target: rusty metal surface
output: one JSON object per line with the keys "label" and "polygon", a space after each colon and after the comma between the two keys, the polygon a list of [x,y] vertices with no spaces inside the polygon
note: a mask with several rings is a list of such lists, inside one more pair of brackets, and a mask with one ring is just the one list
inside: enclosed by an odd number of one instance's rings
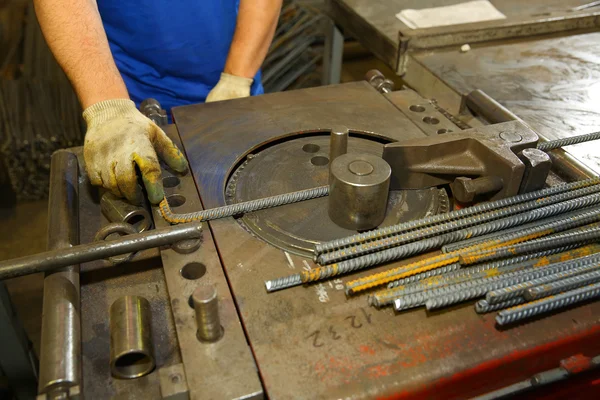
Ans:
{"label": "rusty metal surface", "polygon": [[[227,186],[227,203],[236,203],[272,195],[294,192],[303,188],[317,187],[327,184],[329,173],[329,135],[315,136],[292,138],[254,154],[235,170]],[[356,232],[337,226],[328,216],[328,198],[319,198],[307,201],[246,214],[239,221],[254,234],[268,242],[289,252],[310,257],[315,243],[351,235]],[[389,194],[387,216],[380,226],[388,226],[399,222],[423,217],[437,212],[440,206],[439,190],[431,190],[395,191]],[[362,138],[351,137],[348,144],[349,153],[357,154],[362,153],[381,156],[384,144]]]}
{"label": "rusty metal surface", "polygon": [[[173,321],[161,263],[157,248],[138,253],[131,263],[114,266],[105,261],[96,261],[81,265],[81,308],[83,397],[95,399],[111,398],[122,399],[152,399],[160,397],[158,368],[181,363]],[[153,372],[139,379],[128,380],[116,379],[111,376],[110,361],[109,308],[114,301],[125,295],[138,295],[146,298],[150,303],[152,318],[152,335],[154,339],[154,351],[157,367]],[[92,242],[97,229],[109,222],[102,214],[100,208],[100,198],[97,188],[92,187],[84,171],[82,148],[76,150],[80,164],[79,199],[80,223],[80,243]]]}
{"label": "rusty metal surface", "polygon": [[[550,140],[592,132],[600,126],[600,56],[600,33],[585,34],[476,48],[466,53],[447,51],[414,55],[415,59],[457,92],[465,94],[476,88],[482,89],[525,121],[538,133]],[[600,142],[590,142],[567,147],[568,151],[595,170],[600,172]]]}
{"label": "rusty metal surface", "polygon": [[[423,395],[438,396],[442,389],[446,398],[461,398],[486,392],[526,378],[537,372],[556,367],[559,361],[581,350],[582,340],[600,336],[600,304],[592,303],[507,330],[498,330],[494,325],[493,315],[477,315],[469,304],[450,310],[427,314],[423,309],[395,315],[391,309],[377,310],[368,308],[364,297],[346,299],[340,279],[268,294],[263,287],[264,280],[315,267],[309,259],[290,255],[249,233],[232,217],[209,223],[268,396],[272,398],[368,398],[394,394],[406,397]],[[244,156],[260,145],[289,133],[343,123],[350,128],[409,137],[424,136],[411,128],[407,118],[366,84],[350,84],[324,88],[301,90],[232,101],[174,108],[174,114],[204,206],[208,208],[225,204],[225,182],[231,170]],[[598,339],[588,343],[585,350],[598,355]],[[504,367],[490,380],[489,371],[500,366]],[[370,270],[352,277],[374,272]],[[449,388],[449,382],[458,384]]]}
{"label": "rusty metal surface", "polygon": [[[215,399],[258,399],[264,396],[252,354],[245,337],[210,231],[205,227],[199,249],[190,253],[178,252],[173,249],[160,249],[161,257],[181,355],[191,400],[208,398]],[[214,285],[218,291],[220,318],[224,336],[218,341],[211,343],[198,341],[195,311],[190,304],[192,294],[199,285]],[[202,206],[191,174],[182,175],[174,175],[167,168],[163,168],[163,182],[167,182],[176,176],[178,183],[165,185],[165,196],[173,202],[176,197],[178,206],[174,208],[176,212],[188,212],[201,210]],[[170,225],[160,215],[158,207],[152,207],[156,228]],[[180,141],[174,125],[168,125],[164,130],[178,146]]]}

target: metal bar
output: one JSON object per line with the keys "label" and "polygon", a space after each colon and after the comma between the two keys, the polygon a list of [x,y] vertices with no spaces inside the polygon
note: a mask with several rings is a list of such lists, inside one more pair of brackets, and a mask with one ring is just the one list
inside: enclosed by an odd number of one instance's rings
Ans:
{"label": "metal bar", "polygon": [[0,280],[40,272],[48,271],[68,266],[124,254],[175,243],[185,239],[200,238],[202,230],[202,222],[194,222],[188,224],[157,229],[134,235],[125,236],[114,240],[89,243],[65,249],[57,249],[38,254],[0,262]]}
{"label": "metal bar", "polygon": [[[46,393],[49,395],[68,394],[70,388],[81,384],[81,336],[79,284],[79,262],[73,261],[60,266],[65,269],[46,276],[44,283],[41,343],[40,370],[38,389],[40,394]],[[52,251],[67,251],[79,242],[78,162],[76,155],[64,149],[54,153],[51,159],[51,167],[48,230],[48,249]]]}
{"label": "metal bar", "polygon": [[344,43],[344,36],[335,24],[335,23],[330,20],[325,20],[325,34],[326,32],[323,60],[323,67],[322,84],[325,85],[339,84],[340,82]]}

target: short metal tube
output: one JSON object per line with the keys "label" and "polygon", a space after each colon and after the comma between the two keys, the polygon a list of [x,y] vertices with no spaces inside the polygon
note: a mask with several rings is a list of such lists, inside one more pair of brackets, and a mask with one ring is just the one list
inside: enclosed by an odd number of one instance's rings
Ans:
{"label": "short metal tube", "polygon": [[151,372],[155,366],[151,334],[151,315],[150,304],[145,298],[137,296],[124,296],[112,303],[110,310],[110,365],[112,375],[118,378],[131,379],[143,376]]}
{"label": "short metal tube", "polygon": [[[39,393],[68,393],[69,389],[80,384],[81,370],[81,336],[79,282],[79,264],[75,262],[64,265],[60,271],[47,275],[44,281],[40,366],[38,389]],[[62,149],[53,154],[51,161],[48,231],[48,250],[55,250],[68,248],[79,243],[78,166],[77,157],[72,153]]]}
{"label": "short metal tube", "polygon": [[109,221],[115,223],[123,222],[133,225],[139,233],[150,229],[152,224],[152,220],[148,211],[143,207],[133,205],[123,199],[116,197],[113,193],[107,192],[102,195],[101,202],[101,208],[102,212]]}
{"label": "short metal tube", "polygon": [[345,154],[334,160],[331,166],[331,174],[329,205],[329,217],[339,226],[352,230],[363,230],[375,228],[384,220],[387,206],[391,173],[391,167],[381,158],[373,155],[361,154]]}
{"label": "short metal tube", "polygon": [[223,334],[223,329],[220,323],[218,295],[215,285],[203,285],[196,288],[192,296],[198,329],[197,334],[199,340],[207,342],[213,342],[219,340]]}

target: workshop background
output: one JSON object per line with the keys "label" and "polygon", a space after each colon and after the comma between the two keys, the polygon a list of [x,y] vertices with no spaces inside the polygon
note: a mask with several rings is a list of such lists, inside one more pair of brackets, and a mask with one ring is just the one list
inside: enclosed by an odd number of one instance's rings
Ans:
{"label": "workshop background", "polygon": [[[58,149],[82,145],[85,129],[79,104],[68,80],[54,59],[45,42],[34,14],[32,2],[25,0],[0,0],[0,228],[0,260],[13,258],[41,252],[46,249],[47,201],[51,153]],[[285,0],[276,35],[263,67],[263,82],[266,93],[319,86],[321,82],[325,24],[324,0]],[[19,320],[32,343],[34,353],[39,356],[43,285],[43,273],[5,281]],[[353,39],[346,37],[341,75],[341,83],[362,80],[366,71],[377,68],[390,78],[396,76],[391,70]],[[395,77],[397,88],[402,83]]]}

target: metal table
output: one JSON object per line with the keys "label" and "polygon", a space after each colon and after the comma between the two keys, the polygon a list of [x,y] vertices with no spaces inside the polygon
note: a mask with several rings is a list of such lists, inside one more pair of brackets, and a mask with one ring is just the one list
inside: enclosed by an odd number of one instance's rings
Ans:
{"label": "metal table", "polygon": [[[597,56],[599,34],[589,32],[597,31],[600,9],[594,7],[577,11],[568,10],[591,2],[586,0],[556,1],[491,0],[497,9],[507,16],[506,20],[415,30],[410,29],[394,16],[405,8],[425,8],[460,3],[459,1],[429,0],[425,1],[409,0],[328,0],[329,13],[336,25],[354,37],[401,76],[408,85],[425,97],[434,98],[450,112],[459,113],[463,108],[463,96],[474,89],[482,89],[514,112],[533,127],[537,132],[550,139],[586,133],[597,130],[600,125],[598,103],[600,88],[600,64]],[[598,146],[581,145],[568,148],[584,162],[599,171]],[[470,44],[471,51],[460,52],[462,44]]]}

